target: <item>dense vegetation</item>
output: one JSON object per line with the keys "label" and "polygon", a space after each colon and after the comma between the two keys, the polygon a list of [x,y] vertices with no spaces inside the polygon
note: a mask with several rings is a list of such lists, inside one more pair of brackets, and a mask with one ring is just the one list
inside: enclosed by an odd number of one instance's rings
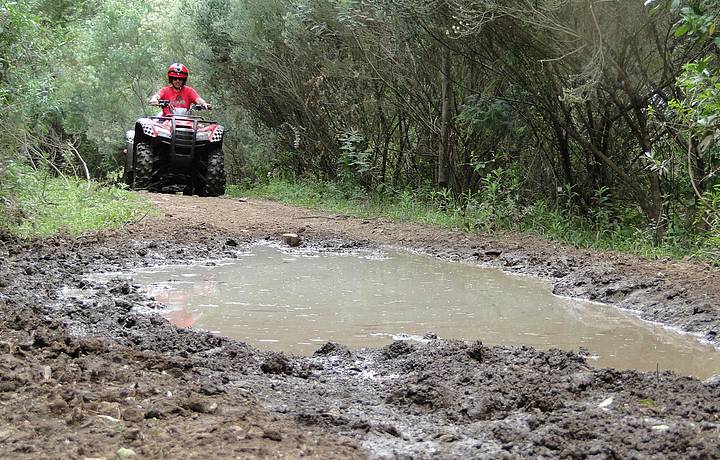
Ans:
{"label": "dense vegetation", "polygon": [[555,235],[596,235],[621,248],[629,241],[696,251],[712,258],[720,247],[720,150],[718,146],[720,103],[718,19],[720,0],[213,0],[206,1],[26,0],[0,6],[1,164],[21,162],[70,175],[87,170],[95,179],[117,180],[123,130],[148,109],[146,99],[162,84],[165,66],[179,59],[191,68],[191,84],[220,109],[214,115],[230,128],[225,147],[229,182],[244,187],[267,183],[306,184],[304,194],[321,189],[344,198],[362,199],[382,207],[422,203],[422,208],[460,216],[463,228],[536,230]]}

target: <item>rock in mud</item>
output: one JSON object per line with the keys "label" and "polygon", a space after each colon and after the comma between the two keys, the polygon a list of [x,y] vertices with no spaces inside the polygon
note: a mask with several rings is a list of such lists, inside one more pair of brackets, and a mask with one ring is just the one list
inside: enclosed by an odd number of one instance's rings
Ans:
{"label": "rock in mud", "polygon": [[264,431],[262,437],[268,439],[279,442],[282,441],[282,436],[280,432],[276,430],[269,429]]}
{"label": "rock in mud", "polygon": [[142,421],[145,417],[145,412],[143,409],[136,407],[130,407],[123,410],[121,414],[123,420],[134,422],[138,422]]}
{"label": "rock in mud", "polygon": [[211,414],[216,412],[219,406],[214,401],[203,398],[197,397],[192,397],[186,401],[182,404],[185,408],[197,413],[206,414]]}
{"label": "rock in mud", "polygon": [[297,235],[298,234],[292,233],[286,233],[282,235],[282,241],[286,244],[291,247],[297,247],[301,245],[302,243],[302,238]]}
{"label": "rock in mud", "polygon": [[47,381],[51,379],[52,375],[52,370],[50,366],[43,366],[38,370],[39,374],[39,375],[42,380],[43,381]]}

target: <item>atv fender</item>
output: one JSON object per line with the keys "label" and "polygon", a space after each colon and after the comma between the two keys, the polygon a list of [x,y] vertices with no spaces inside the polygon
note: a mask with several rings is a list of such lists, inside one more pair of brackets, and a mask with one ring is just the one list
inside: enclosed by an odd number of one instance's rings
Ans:
{"label": "atv fender", "polygon": [[142,140],[143,135],[149,138],[154,138],[158,136],[154,129],[152,125],[152,120],[148,118],[141,118],[137,120],[135,127],[135,134],[136,144],[141,138]]}

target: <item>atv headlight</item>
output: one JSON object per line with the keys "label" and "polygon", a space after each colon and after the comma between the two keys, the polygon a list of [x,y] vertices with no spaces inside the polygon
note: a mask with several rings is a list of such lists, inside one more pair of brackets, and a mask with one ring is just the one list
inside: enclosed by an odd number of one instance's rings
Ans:
{"label": "atv headlight", "polygon": [[163,128],[159,127],[155,127],[157,135],[161,137],[171,138],[171,131],[168,129]]}
{"label": "atv headlight", "polygon": [[196,140],[199,141],[207,141],[210,137],[210,132],[208,131],[198,131],[196,135]]}

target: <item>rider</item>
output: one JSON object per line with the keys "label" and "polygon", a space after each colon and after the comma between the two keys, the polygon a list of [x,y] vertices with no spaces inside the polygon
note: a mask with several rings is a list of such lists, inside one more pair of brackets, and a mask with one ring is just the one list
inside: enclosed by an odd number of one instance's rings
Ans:
{"label": "rider", "polygon": [[186,84],[189,73],[187,67],[179,63],[174,63],[169,66],[167,73],[169,85],[162,88],[150,98],[150,105],[158,106],[160,100],[169,100],[169,105],[163,108],[163,116],[173,113],[173,109],[179,108],[188,110],[192,104],[201,106],[206,109],[211,108],[210,104],[200,97],[194,89]]}

